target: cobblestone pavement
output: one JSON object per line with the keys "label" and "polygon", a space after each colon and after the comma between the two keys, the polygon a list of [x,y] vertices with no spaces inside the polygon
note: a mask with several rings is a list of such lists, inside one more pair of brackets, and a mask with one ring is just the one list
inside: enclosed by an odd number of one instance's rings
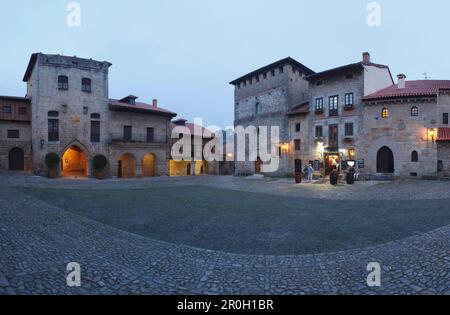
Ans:
{"label": "cobblestone pavement", "polygon": [[[176,245],[137,236],[65,211],[21,192],[14,186],[65,187],[95,187],[99,189],[114,186],[123,188],[150,185],[152,181],[139,180],[133,181],[55,181],[27,176],[14,176],[2,173],[0,187],[0,294],[446,294],[450,294],[450,226],[444,226],[431,232],[374,247],[341,252],[298,256],[263,256],[237,255]],[[402,182],[382,184],[362,183],[353,187],[339,187],[330,189],[320,184],[309,184],[302,189],[283,180],[248,184],[249,179],[211,178],[191,179],[192,184],[212,184],[235,189],[267,191],[272,193],[287,194],[297,189],[300,198],[306,189],[306,194],[332,199],[355,198],[361,199],[365,196],[383,199],[394,198],[405,200],[417,198],[422,189],[421,198],[443,198],[450,190],[447,182]],[[82,283],[81,288],[69,288],[66,284],[66,265],[71,262],[81,263]],[[382,269],[381,288],[369,288],[366,284],[367,273],[366,268],[369,262],[380,262]],[[176,185],[187,180],[163,178],[157,182]]]}

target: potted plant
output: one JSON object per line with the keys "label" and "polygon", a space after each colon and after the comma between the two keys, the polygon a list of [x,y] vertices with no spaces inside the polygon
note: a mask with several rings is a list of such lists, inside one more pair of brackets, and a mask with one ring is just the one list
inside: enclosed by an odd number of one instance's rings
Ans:
{"label": "potted plant", "polygon": [[58,154],[54,153],[48,153],[45,158],[45,163],[48,169],[48,177],[51,178],[55,178],[58,176],[59,170],[58,168],[60,163],[60,158]]}
{"label": "potted plant", "polygon": [[106,171],[105,169],[107,165],[107,159],[105,156],[101,155],[97,155],[93,158],[93,162],[94,174],[97,179],[104,179],[106,176]]}

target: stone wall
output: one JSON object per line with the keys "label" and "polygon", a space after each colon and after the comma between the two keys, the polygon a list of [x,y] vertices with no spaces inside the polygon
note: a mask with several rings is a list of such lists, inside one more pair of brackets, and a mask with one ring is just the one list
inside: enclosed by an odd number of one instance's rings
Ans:
{"label": "stone wall", "polygon": [[[365,167],[363,171],[366,174],[377,174],[377,151],[384,146],[388,147],[393,151],[394,159],[395,175],[405,177],[410,176],[415,173],[420,177],[425,176],[436,176],[437,166],[437,146],[430,138],[428,132],[429,128],[436,128],[436,114],[437,110],[436,99],[419,99],[407,100],[396,100],[381,102],[374,104],[366,104],[365,108],[364,123],[364,143],[362,156],[365,160]],[[414,106],[418,107],[419,113],[418,117],[411,117],[411,108]],[[389,118],[382,118],[381,113],[383,108],[389,109]],[[417,150],[419,158],[418,162],[412,162],[412,152]]]}
{"label": "stone wall", "polygon": [[[84,151],[88,159],[88,174],[91,174],[90,166],[93,155],[100,154],[107,156],[108,150],[108,129],[107,124],[110,119],[108,92],[108,73],[109,63],[77,58],[39,54],[33,71],[27,83],[27,94],[32,100],[32,129],[33,163],[35,171],[42,174],[46,169],[44,162],[45,155],[50,152],[54,152],[62,156],[70,146],[75,145]],[[53,142],[48,141],[48,111],[57,111],[59,115],[59,141]],[[93,144],[90,139],[90,126],[92,113],[101,114],[101,141]],[[69,90],[58,90],[58,79],[60,75],[68,76],[69,80]],[[81,87],[81,78],[89,78],[92,82],[92,92],[82,92]]]}
{"label": "stone wall", "polygon": [[[5,170],[9,170],[9,154],[11,150],[15,148],[19,148],[23,150],[24,154],[24,162],[25,170],[32,170],[32,163],[31,136],[31,128],[30,123],[26,122],[22,122],[6,121],[0,120],[0,169]],[[8,139],[7,132],[9,129],[14,130],[19,130],[19,139]]]}
{"label": "stone wall", "polygon": [[[297,103],[308,98],[307,93],[307,87],[308,83],[304,79],[304,75],[298,71],[294,71],[290,65],[284,65],[282,73],[278,67],[274,68],[274,76],[271,75],[271,71],[267,71],[267,78],[264,78],[263,74],[259,75],[259,82],[252,78],[252,85],[247,82],[247,86],[235,87],[235,127],[240,126],[246,128],[249,126],[261,127],[267,125],[269,132],[272,126],[279,127],[280,142],[285,143],[291,143],[289,127],[289,120],[287,114],[293,106],[297,105]],[[288,153],[283,153],[281,157],[278,171],[265,175],[278,176],[292,176],[293,170],[293,163],[292,156]],[[247,156],[247,161],[235,161],[235,174],[255,174],[255,161],[249,161]],[[258,104],[259,112],[256,112],[256,104]],[[248,148],[246,148],[246,154],[248,155]]]}

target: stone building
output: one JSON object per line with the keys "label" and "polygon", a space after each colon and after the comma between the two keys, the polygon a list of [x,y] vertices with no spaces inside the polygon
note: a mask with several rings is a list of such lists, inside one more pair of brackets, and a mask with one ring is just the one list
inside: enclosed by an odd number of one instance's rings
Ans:
{"label": "stone building", "polygon": [[[281,148],[286,148],[286,144],[291,141],[289,130],[289,120],[286,114],[299,104],[309,100],[308,89],[308,83],[304,77],[315,73],[313,71],[292,58],[288,57],[240,77],[229,84],[235,85],[235,127],[240,126],[246,128],[250,126],[266,126],[270,129],[273,125],[280,127],[280,165],[277,171],[272,174],[276,176],[290,174],[292,173],[292,161],[289,151]],[[249,159],[249,153],[247,148],[246,157],[246,161],[235,161],[235,174],[253,174],[261,172],[261,166],[262,162],[259,156],[252,160]],[[257,136],[258,130],[253,130],[253,136]]]}
{"label": "stone building", "polygon": [[181,139],[188,137],[190,137],[190,160],[176,160],[171,157],[169,164],[170,176],[188,176],[211,175],[219,175],[220,172],[219,167],[219,161],[206,161],[203,154],[206,144],[214,138],[214,133],[211,131],[201,126],[189,122],[185,119],[179,118],[181,119],[174,120],[171,125],[172,139],[172,145]]}
{"label": "stone building", "polygon": [[18,97],[0,96],[0,169],[19,170],[32,170],[31,129],[30,123],[31,119],[31,101],[27,98]]}
{"label": "stone building", "polygon": [[[448,176],[450,172],[450,130],[448,126],[448,115],[450,111],[450,81],[406,81],[403,75],[399,75],[399,83],[395,84],[388,66],[372,62],[369,53],[363,53],[362,61],[317,73],[300,68],[301,64],[289,58],[251,73],[230,83],[235,85],[235,126],[263,126],[280,125],[281,136],[280,153],[282,158],[280,167],[275,175],[292,176],[311,163],[317,176],[326,176],[335,168],[342,172],[354,164],[362,175],[368,177],[416,176]],[[260,162],[236,162],[236,173],[255,174],[260,170]],[[295,69],[302,74],[295,77]],[[277,72],[280,63],[285,65]],[[263,81],[271,76],[273,81]],[[273,75],[267,75],[271,70]]]}
{"label": "stone building", "polygon": [[137,96],[130,95],[119,100],[109,98],[108,77],[110,63],[74,57],[36,53],[31,56],[23,81],[27,83],[27,93],[26,98],[1,97],[2,115],[0,119],[0,134],[1,140],[0,161],[2,169],[23,169],[45,174],[47,170],[44,161],[47,154],[51,152],[57,153],[61,158],[61,175],[93,176],[92,159],[97,155],[104,155],[108,161],[107,170],[110,176],[127,177],[169,175],[168,165],[171,143],[170,139],[171,119],[177,115],[158,106],[157,99],[151,104],[136,102]]}
{"label": "stone building", "polygon": [[360,158],[360,149],[365,141],[364,136],[364,114],[363,97],[393,84],[393,80],[388,66],[377,64],[371,61],[369,53],[364,53],[361,61],[311,75],[305,78],[309,83],[310,100],[309,107],[309,115],[302,120],[294,123],[300,123],[304,133],[300,133],[301,148],[303,164],[312,164],[318,175],[329,175],[334,167],[345,169],[349,160],[356,160]]}
{"label": "stone building", "polygon": [[378,174],[407,177],[423,177],[450,176],[450,131],[448,118],[450,111],[450,81],[423,80],[417,81],[406,81],[406,76],[402,74],[398,76],[398,83],[364,97],[364,122],[362,156],[365,160],[364,167],[361,171],[366,174]]}

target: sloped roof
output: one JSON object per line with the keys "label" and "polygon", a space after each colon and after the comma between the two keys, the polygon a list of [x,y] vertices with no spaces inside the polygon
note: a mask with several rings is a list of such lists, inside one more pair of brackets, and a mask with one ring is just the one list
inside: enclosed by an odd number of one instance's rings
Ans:
{"label": "sloped roof", "polygon": [[437,96],[439,90],[444,89],[450,89],[450,80],[417,80],[415,81],[405,81],[405,89],[399,89],[398,84],[387,87],[372,94],[368,95],[363,98],[364,101],[374,100],[396,98],[412,97],[431,96]]}
{"label": "sloped roof", "polygon": [[309,81],[319,79],[331,75],[342,72],[360,70],[364,69],[364,66],[372,66],[380,68],[388,69],[390,71],[388,66],[374,63],[370,62],[356,62],[358,63],[354,63],[338,67],[320,72],[307,76],[305,79]]}
{"label": "sloped roof", "polygon": [[159,107],[153,107],[152,105],[140,102],[136,102],[135,105],[129,104],[117,99],[109,99],[109,105],[111,110],[123,111],[138,112],[150,114],[160,115],[164,116],[173,117],[177,116],[177,114],[163,108]]}
{"label": "sloped roof", "polygon": [[[214,133],[210,130],[199,125],[197,125],[193,123],[188,123],[185,119],[186,123],[184,125],[176,124],[172,122],[171,124],[171,128],[172,130],[176,127],[186,127],[189,129],[190,135],[197,136],[202,136],[210,134],[211,136],[212,137],[205,136],[205,138],[212,138],[214,137]],[[202,134],[199,134],[198,131],[200,131],[201,129]],[[178,119],[179,121],[182,119]]]}
{"label": "sloped roof", "polygon": [[314,74],[315,72],[294,59],[290,57],[286,57],[288,58],[285,58],[268,65],[251,72],[229,83],[232,85],[236,85],[238,83],[253,77],[261,74],[272,69],[288,64],[292,65],[308,75]]}

